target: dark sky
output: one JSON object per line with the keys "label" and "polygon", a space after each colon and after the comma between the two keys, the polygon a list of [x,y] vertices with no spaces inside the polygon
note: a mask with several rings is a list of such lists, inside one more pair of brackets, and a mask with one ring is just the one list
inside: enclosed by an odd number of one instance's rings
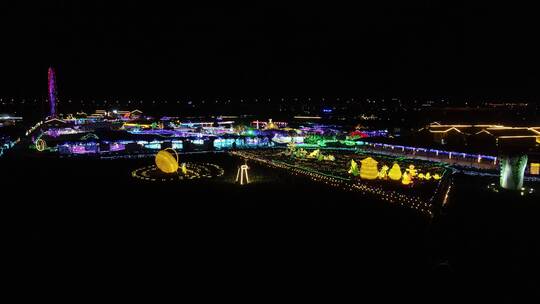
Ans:
{"label": "dark sky", "polygon": [[45,94],[47,69],[50,64],[56,67],[60,95],[84,98],[178,98],[189,96],[268,96],[296,95],[411,96],[477,96],[507,97],[540,96],[540,82],[538,72],[537,22],[533,11],[522,7],[496,7],[478,4],[474,6],[463,1],[369,1],[375,3],[346,6],[323,4],[286,5],[254,4],[246,6],[214,6],[210,3],[174,5],[159,1],[145,1],[143,6],[132,1],[122,4],[111,1],[95,0],[91,1],[16,1],[0,4],[0,24],[2,37],[3,69],[0,95],[30,97]]}

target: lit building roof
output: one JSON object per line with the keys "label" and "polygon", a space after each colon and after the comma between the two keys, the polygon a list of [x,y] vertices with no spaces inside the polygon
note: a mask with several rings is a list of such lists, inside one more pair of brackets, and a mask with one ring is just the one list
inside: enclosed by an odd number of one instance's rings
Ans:
{"label": "lit building roof", "polygon": [[428,126],[429,131],[432,133],[447,133],[452,131],[461,133],[468,135],[488,134],[498,138],[515,138],[536,137],[540,137],[540,127],[512,127],[500,125],[492,125],[486,124],[472,125],[458,124],[442,125],[439,123],[433,123]]}
{"label": "lit building roof", "polygon": [[504,127],[502,128],[490,128],[486,130],[488,132],[494,136],[497,137],[535,137],[540,136],[540,133],[530,128],[518,128]]}

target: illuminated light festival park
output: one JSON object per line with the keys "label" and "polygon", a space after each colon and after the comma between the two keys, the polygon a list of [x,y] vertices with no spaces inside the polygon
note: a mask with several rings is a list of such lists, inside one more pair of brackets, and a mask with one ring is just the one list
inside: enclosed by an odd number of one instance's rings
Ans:
{"label": "illuminated light festival park", "polygon": [[[393,16],[392,26],[379,28],[375,19],[332,9],[304,13],[293,8],[281,24],[270,17],[284,12],[261,7],[259,11],[210,9],[207,15],[196,10],[174,15],[156,7],[149,12],[133,4],[133,14],[150,19],[148,28],[99,2],[84,8],[71,4],[48,9],[46,35],[55,39],[40,40],[47,50],[23,63],[8,63],[0,89],[0,163],[3,198],[19,228],[12,238],[29,247],[22,256],[30,268],[48,276],[52,265],[62,264],[56,250],[73,253],[65,261],[72,266],[85,259],[97,265],[108,265],[116,251],[127,260],[133,251],[146,256],[125,262],[134,264],[147,259],[168,265],[168,257],[183,265],[180,274],[198,280],[221,272],[220,280],[229,273],[249,269],[248,281],[277,274],[279,282],[315,280],[324,286],[328,278],[342,278],[340,270],[363,277],[370,283],[345,282],[339,286],[387,286],[383,294],[410,295],[412,299],[463,299],[465,293],[498,298],[492,290],[504,290],[502,298],[516,299],[530,292],[538,264],[540,200],[540,79],[526,80],[536,85],[526,88],[489,71],[476,72],[482,80],[461,74],[460,31],[453,32],[452,17],[432,18],[419,29],[407,21],[414,18],[402,3]],[[385,4],[372,4],[365,9],[386,18]],[[437,10],[460,16],[463,11],[437,6]],[[428,37],[429,43],[407,41],[416,35]],[[430,15],[432,9],[419,4],[416,9]],[[391,45],[379,35],[399,41]],[[97,11],[109,17],[94,20]],[[344,29],[351,38],[334,34]],[[417,55],[432,53],[436,48],[443,55]],[[102,261],[93,260],[107,251]]]}

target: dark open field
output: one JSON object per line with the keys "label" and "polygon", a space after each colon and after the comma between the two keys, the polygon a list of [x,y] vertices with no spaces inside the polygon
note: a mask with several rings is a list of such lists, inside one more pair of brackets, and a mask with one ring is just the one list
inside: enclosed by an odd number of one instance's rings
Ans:
{"label": "dark open field", "polygon": [[181,161],[216,163],[225,169],[225,176],[216,179],[163,183],[143,182],[130,177],[131,170],[152,164],[153,158],[133,160],[60,159],[55,157],[18,157],[11,155],[1,159],[3,207],[6,211],[9,235],[22,269],[38,270],[37,280],[45,280],[51,273],[96,272],[104,268],[114,268],[121,272],[134,273],[166,269],[191,280],[204,280],[211,272],[214,279],[226,281],[236,274],[244,278],[277,278],[278,282],[294,287],[298,284],[340,284],[346,288],[355,288],[358,284],[400,291],[396,293],[380,294],[383,298],[389,296],[423,295],[428,299],[434,294],[456,297],[465,291],[474,291],[481,299],[490,287],[508,281],[514,282],[512,288],[530,290],[532,282],[525,277],[537,261],[534,256],[537,251],[536,224],[533,211],[538,211],[538,205],[528,202],[510,204],[504,199],[492,203],[482,200],[483,192],[474,190],[476,179],[459,182],[446,214],[432,220],[409,209],[368,200],[356,193],[339,191],[301,178],[292,178],[286,173],[251,164],[250,177],[254,183],[242,187],[233,183],[237,167],[242,161],[226,154],[213,154],[181,155]]}

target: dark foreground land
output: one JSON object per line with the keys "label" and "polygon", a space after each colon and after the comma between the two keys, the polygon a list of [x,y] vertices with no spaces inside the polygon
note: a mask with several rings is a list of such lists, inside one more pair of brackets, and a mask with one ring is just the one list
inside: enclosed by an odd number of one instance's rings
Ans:
{"label": "dark foreground land", "polygon": [[11,154],[0,160],[3,207],[6,211],[10,246],[16,258],[13,262],[22,277],[30,277],[38,283],[79,284],[74,278],[79,276],[111,286],[127,283],[118,276],[154,278],[165,286],[177,284],[187,288],[215,283],[232,293],[265,290],[265,295],[277,294],[284,290],[303,291],[313,296],[337,286],[341,290],[331,296],[354,294],[360,299],[367,294],[381,298],[463,299],[465,294],[472,294],[472,299],[519,298],[534,292],[536,280],[534,268],[538,266],[538,203],[525,200],[513,202],[506,198],[486,198],[476,187],[474,180],[460,180],[445,214],[432,220],[411,210],[367,200],[355,193],[340,191],[252,164],[250,174],[253,183],[243,187],[233,183],[237,167],[242,161],[224,154],[181,155],[184,161],[217,163],[226,170],[222,178],[172,183],[141,182],[130,177],[131,170],[153,163],[153,158],[134,160],[59,159],[55,157],[17,157]]}

